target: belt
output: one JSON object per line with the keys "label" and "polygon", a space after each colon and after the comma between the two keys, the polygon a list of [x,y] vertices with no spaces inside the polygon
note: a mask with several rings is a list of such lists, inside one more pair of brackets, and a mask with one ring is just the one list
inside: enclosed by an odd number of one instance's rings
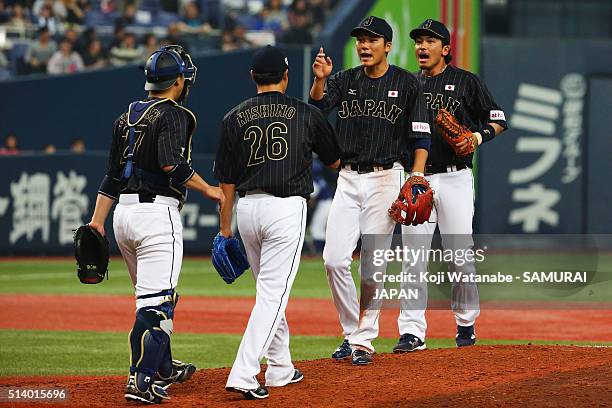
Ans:
{"label": "belt", "polygon": [[179,208],[180,204],[179,200],[175,198],[161,195],[157,195],[148,193],[121,193],[118,201],[122,204],[150,203],[155,203],[164,205],[173,206]]}
{"label": "belt", "polygon": [[252,189],[254,190],[243,191],[239,191],[238,194],[241,198],[246,196],[247,195],[261,194],[272,195],[263,190],[259,189]]}
{"label": "belt", "polygon": [[466,164],[453,164],[451,165],[426,165],[425,170],[426,174],[430,174],[443,173],[454,172],[468,168],[472,168]]}
{"label": "belt", "polygon": [[155,201],[156,195],[144,193],[138,193],[139,202],[142,203],[152,203]]}
{"label": "belt", "polygon": [[360,174],[368,173],[378,171],[387,170],[393,168],[394,162],[386,164],[366,164],[348,163],[343,165],[342,168],[348,170],[356,171]]}

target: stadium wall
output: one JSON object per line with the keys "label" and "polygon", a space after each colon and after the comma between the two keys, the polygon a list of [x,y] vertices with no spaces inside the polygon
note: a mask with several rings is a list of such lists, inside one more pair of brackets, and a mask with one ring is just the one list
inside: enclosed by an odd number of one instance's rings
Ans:
{"label": "stadium wall", "polygon": [[[0,136],[15,133],[23,150],[40,150],[45,144],[53,144],[59,149],[68,148],[71,140],[78,137],[85,139],[87,149],[109,149],[113,120],[126,110],[130,102],[145,97],[143,71],[135,66],[75,74],[0,82],[0,116]],[[194,58],[198,68],[197,80],[187,105],[197,115],[198,125],[194,139],[194,151],[198,153],[215,153],[221,120],[226,112],[244,99],[255,94],[255,87],[250,77],[251,57],[253,50],[243,50],[234,52],[212,53]],[[311,55],[302,48],[285,49],[291,66],[288,94],[299,98],[303,97],[304,60]]]}
{"label": "stadium wall", "polygon": [[482,42],[482,74],[497,101],[505,110],[511,130],[479,150],[479,191],[476,208],[479,233],[612,233],[612,219],[609,215],[609,208],[612,197],[605,187],[612,172],[612,139],[604,124],[612,102],[612,42],[605,40],[572,40],[484,38]]}
{"label": "stadium wall", "polygon": [[[73,230],[90,219],[99,185],[105,172],[107,160],[106,153],[87,152],[82,154],[62,154],[48,155],[38,154],[2,157],[3,169],[3,181],[0,185],[0,256],[19,255],[69,255],[73,253]],[[181,211],[185,254],[204,255],[210,254],[211,240],[218,231],[218,216],[216,204],[191,191]],[[214,180],[212,173],[213,156],[209,155],[195,155],[193,159],[195,168],[205,180]],[[119,254],[112,230],[112,215],[105,225],[112,253]]]}

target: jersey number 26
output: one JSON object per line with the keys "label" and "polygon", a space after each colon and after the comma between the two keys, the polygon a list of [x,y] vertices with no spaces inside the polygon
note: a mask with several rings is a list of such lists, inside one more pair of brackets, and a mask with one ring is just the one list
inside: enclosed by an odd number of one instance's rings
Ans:
{"label": "jersey number 26", "polygon": [[[244,136],[244,141],[251,141],[249,160],[247,166],[253,166],[261,164],[265,162],[266,158],[270,160],[281,160],[286,157],[288,149],[288,144],[286,138],[288,132],[286,124],[279,122],[273,122],[266,127],[265,132],[261,127],[254,125],[246,129]],[[263,140],[265,135],[265,141]]]}

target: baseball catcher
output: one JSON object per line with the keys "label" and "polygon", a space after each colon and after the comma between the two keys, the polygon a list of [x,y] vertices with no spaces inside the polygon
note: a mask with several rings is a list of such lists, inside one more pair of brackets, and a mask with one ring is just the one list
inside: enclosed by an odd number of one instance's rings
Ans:
{"label": "baseball catcher", "polygon": [[423,177],[418,175],[414,175],[406,181],[401,189],[397,199],[393,203],[388,211],[391,218],[398,223],[405,225],[411,225],[415,226],[428,221],[433,207],[433,191],[430,189],[428,181]]}
{"label": "baseball catcher", "polygon": [[85,284],[96,284],[101,282],[107,276],[109,259],[109,244],[107,239],[95,229],[87,225],[83,225],[76,230],[74,234],[74,242],[75,256],[78,268],[77,275],[80,281]]}
{"label": "baseball catcher", "polygon": [[[146,98],[128,104],[126,111],[115,120],[107,170],[96,197],[96,203],[89,227],[104,236],[104,225],[115,203],[113,214],[113,232],[119,249],[125,261],[135,292],[136,311],[134,324],[129,334],[130,366],[124,396],[126,400],[149,404],[169,399],[168,387],[174,383],[187,381],[196,371],[195,365],[174,359],[171,348],[175,311],[178,299],[177,287],[182,265],[183,251],[183,228],[179,212],[186,200],[188,188],[200,192],[204,197],[223,204],[224,196],[220,189],[205,182],[192,166],[192,139],[196,125],[196,116],[183,105],[191,87],[195,84],[197,69],[188,53],[181,46],[169,45],[151,53],[144,66]],[[76,239],[77,259],[86,241]],[[95,257],[89,263],[96,266],[96,271],[102,270],[97,261]]]}
{"label": "baseball catcher", "polygon": [[461,156],[467,156],[473,153],[479,144],[478,137],[466,127],[458,122],[456,118],[448,111],[446,109],[440,108],[436,116],[435,121],[436,126],[442,136],[453,149],[456,155]]}
{"label": "baseball catcher", "polygon": [[221,277],[227,284],[231,284],[249,268],[249,264],[244,250],[239,240],[235,237],[227,238],[218,233],[213,240],[212,253],[212,261],[213,265]]}

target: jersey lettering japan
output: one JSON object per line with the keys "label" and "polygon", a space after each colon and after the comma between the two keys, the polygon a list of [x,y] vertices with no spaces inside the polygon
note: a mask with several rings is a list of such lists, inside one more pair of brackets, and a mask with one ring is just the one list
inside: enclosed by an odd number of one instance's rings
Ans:
{"label": "jersey lettering japan", "polygon": [[410,139],[430,137],[430,132],[420,124],[427,123],[427,114],[424,100],[419,83],[414,75],[398,67],[390,65],[388,71],[381,78],[369,78],[361,66],[336,73],[327,79],[325,94],[321,101],[309,100],[312,104],[323,110],[326,114],[337,108],[336,129],[341,150],[343,163],[366,164],[387,164],[397,161],[403,161],[413,153]]}

